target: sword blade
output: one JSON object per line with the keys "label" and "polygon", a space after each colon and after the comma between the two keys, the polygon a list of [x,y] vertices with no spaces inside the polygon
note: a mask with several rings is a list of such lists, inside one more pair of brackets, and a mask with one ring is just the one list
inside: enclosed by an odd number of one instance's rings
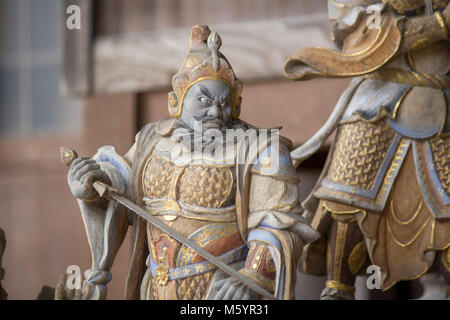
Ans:
{"label": "sword blade", "polygon": [[255,292],[269,299],[273,300],[277,299],[271,293],[250,280],[234,269],[210,253],[200,246],[177,231],[168,226],[157,218],[152,215],[126,198],[116,193],[110,193],[109,197],[113,199],[149,222],[172,237],[176,240],[190,248],[199,254],[205,259],[217,266],[221,270],[234,278]]}

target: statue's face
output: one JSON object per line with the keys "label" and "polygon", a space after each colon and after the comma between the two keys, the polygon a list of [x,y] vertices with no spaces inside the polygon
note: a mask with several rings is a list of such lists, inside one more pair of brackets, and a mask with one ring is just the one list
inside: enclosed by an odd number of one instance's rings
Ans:
{"label": "statue's face", "polygon": [[218,80],[202,80],[189,88],[184,98],[182,112],[180,120],[186,123],[193,131],[195,121],[198,121],[202,123],[202,130],[230,128],[232,120],[231,92],[229,87],[225,82]]}

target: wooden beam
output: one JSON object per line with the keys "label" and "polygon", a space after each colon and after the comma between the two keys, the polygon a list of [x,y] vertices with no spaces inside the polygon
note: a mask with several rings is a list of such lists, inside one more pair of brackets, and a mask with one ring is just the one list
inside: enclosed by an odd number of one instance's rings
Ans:
{"label": "wooden beam", "polygon": [[[183,28],[125,34],[102,37],[96,40],[94,46],[94,94],[144,91],[169,88],[171,82],[171,78],[176,72],[188,51],[190,27]],[[211,29],[217,31],[221,36],[224,44],[221,50],[231,63],[238,77],[244,81],[283,78],[282,71],[285,60],[296,52],[299,48],[307,46],[332,46],[329,36],[330,27],[327,15],[322,13],[305,16],[259,21],[245,22],[210,25]]]}

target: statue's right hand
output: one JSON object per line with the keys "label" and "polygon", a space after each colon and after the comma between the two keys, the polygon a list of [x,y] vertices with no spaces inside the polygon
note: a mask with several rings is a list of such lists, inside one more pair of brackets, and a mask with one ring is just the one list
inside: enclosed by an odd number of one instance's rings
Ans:
{"label": "statue's right hand", "polygon": [[72,163],[70,169],[68,173],[68,183],[71,191],[73,195],[77,198],[81,200],[90,200],[95,198],[97,194],[93,187],[93,183],[97,180],[105,183],[109,183],[109,179],[105,172],[101,170],[100,165],[93,159],[85,157],[75,159]]}

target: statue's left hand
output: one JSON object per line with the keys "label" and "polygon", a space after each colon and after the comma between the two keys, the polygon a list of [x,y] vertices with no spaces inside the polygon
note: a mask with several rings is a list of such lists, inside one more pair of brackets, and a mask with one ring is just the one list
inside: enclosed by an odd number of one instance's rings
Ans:
{"label": "statue's left hand", "polygon": [[253,300],[258,299],[259,295],[251,290],[239,281],[233,278],[229,277],[221,280],[214,284],[214,288],[218,291],[212,298],[214,300]]}

